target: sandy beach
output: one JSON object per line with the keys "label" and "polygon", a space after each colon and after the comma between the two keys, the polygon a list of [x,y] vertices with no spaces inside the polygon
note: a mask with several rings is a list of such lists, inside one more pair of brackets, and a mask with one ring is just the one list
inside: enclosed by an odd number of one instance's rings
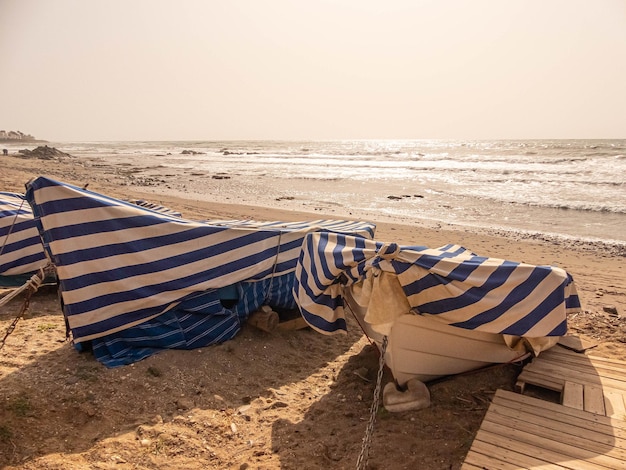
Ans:
{"label": "sandy beach", "polygon": [[[369,416],[378,360],[377,351],[352,321],[348,335],[327,337],[308,329],[267,333],[246,326],[237,338],[221,345],[190,351],[165,351],[126,368],[107,369],[86,353],[78,353],[66,339],[64,322],[54,287],[44,287],[32,297],[27,311],[0,345],[0,469],[298,469],[355,468]],[[377,224],[376,240],[435,247],[454,242],[484,256],[563,267],[574,277],[584,311],[568,319],[569,331],[597,344],[593,354],[626,360],[626,290],[625,255],[621,247],[535,235],[493,232],[437,223],[416,224],[371,214],[350,214],[350,218],[366,218]],[[496,389],[513,390],[519,367],[509,364],[428,384],[433,403],[425,410],[400,413],[379,412],[370,450],[369,469],[459,469]],[[294,221],[325,217],[346,217],[323,205],[282,200],[272,207],[216,203],[198,196],[205,184],[231,191],[236,202],[236,179],[186,179],[183,183],[153,168],[150,181],[138,179],[128,168],[118,168],[72,158],[43,160],[12,155],[0,159],[0,191],[24,192],[24,183],[41,174],[115,197],[144,199],[181,211],[186,219],[222,218]],[[0,309],[0,337],[5,337],[25,301],[20,297]],[[557,399],[538,390],[529,390],[547,399]],[[392,379],[387,370],[384,383]]]}

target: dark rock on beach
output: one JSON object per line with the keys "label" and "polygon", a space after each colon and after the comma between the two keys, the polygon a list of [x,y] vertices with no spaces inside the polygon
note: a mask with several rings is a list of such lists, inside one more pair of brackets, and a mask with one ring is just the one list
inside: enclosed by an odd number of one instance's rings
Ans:
{"label": "dark rock on beach", "polygon": [[32,150],[24,149],[20,150],[19,152],[22,156],[30,158],[36,158],[46,160],[58,159],[71,158],[72,156],[53,147],[49,147],[47,146],[40,146]]}
{"label": "dark rock on beach", "polygon": [[393,200],[400,200],[406,198],[424,198],[424,196],[422,195],[417,194],[411,195],[404,194],[400,196],[392,195],[387,196],[388,199]]}

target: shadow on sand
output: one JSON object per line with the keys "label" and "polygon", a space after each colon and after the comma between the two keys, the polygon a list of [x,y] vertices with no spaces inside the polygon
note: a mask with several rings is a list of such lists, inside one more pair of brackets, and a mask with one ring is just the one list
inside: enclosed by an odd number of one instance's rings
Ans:
{"label": "shadow on sand", "polygon": [[[381,405],[378,410],[368,452],[368,469],[446,469],[459,468],[477,430],[496,388],[512,389],[518,370],[513,366],[502,366],[465,375],[448,378],[427,384],[431,395],[431,407],[422,410],[390,413]],[[281,458],[281,468],[334,469],[354,469],[362,449],[370,412],[378,364],[378,353],[373,346],[366,346],[357,354],[350,357],[338,374],[330,392],[311,406],[300,422],[276,421],[273,426],[272,440]],[[366,370],[371,381],[366,384],[354,371]],[[383,386],[393,378],[386,368],[382,379]],[[309,447],[300,444],[315,442],[312,454]]]}
{"label": "shadow on sand", "polygon": [[[128,468],[151,469],[174,468],[355,469],[369,417],[378,366],[378,351],[349,319],[349,335],[325,336],[308,329],[268,334],[246,325],[235,339],[219,345],[190,351],[168,350],[129,366],[109,370],[95,360],[90,353],[79,353],[64,340],[65,329],[54,292],[37,293],[27,318],[20,321],[0,354],[0,395],[4,401],[0,408],[0,468],[28,469],[35,468]],[[513,366],[502,366],[429,384],[432,405],[425,410],[394,413],[379,408],[369,451],[369,469],[418,468],[425,470],[459,468],[497,388],[512,390],[519,370]],[[18,311],[17,301],[0,314],[1,332],[11,320],[9,313]],[[392,379],[388,370],[384,370],[383,385]]]}
{"label": "shadow on sand", "polygon": [[[207,462],[207,468],[226,468],[252,459],[269,463],[279,458],[271,449],[271,416],[290,417],[309,406],[313,398],[322,394],[336,364],[362,337],[356,329],[348,335],[326,337],[308,329],[267,333],[245,325],[235,339],[219,345],[193,350],[167,350],[132,365],[108,370],[89,353],[78,353],[65,339],[65,328],[54,290],[39,291],[31,301],[30,314],[20,320],[0,352],[0,469],[12,464],[21,467],[51,454],[62,454],[65,460],[71,455],[88,453],[87,461],[103,458],[105,441],[128,434],[126,445],[117,450],[122,462],[134,462],[133,453],[144,454],[139,468],[158,468],[169,459],[170,468],[203,468],[201,462]],[[18,297],[0,311],[0,333],[4,334],[23,301]],[[187,453],[201,463],[194,467],[170,460],[177,453]],[[182,433],[176,425],[191,429],[198,440],[189,439],[189,449],[183,441],[174,439]],[[235,446],[239,453],[237,457],[228,454]],[[145,450],[140,447],[140,441],[150,441]]]}

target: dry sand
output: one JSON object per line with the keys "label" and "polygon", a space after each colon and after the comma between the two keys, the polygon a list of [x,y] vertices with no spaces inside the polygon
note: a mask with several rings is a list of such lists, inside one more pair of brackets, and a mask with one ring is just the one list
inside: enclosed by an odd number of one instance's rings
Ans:
{"label": "dry sand", "polygon": [[[246,325],[234,341],[193,351],[165,351],[131,366],[108,370],[86,353],[78,353],[65,338],[65,328],[55,289],[47,286],[36,293],[23,317],[0,346],[0,468],[20,469],[355,469],[369,414],[378,360],[377,351],[351,321],[349,335],[328,337],[307,329],[269,334]],[[558,264],[574,276],[585,312],[569,318],[570,332],[599,343],[593,354],[626,360],[626,281],[624,253],[615,247],[490,233],[450,226],[432,228],[377,220],[377,240],[436,247],[448,243],[458,243],[482,255],[540,264]],[[426,410],[398,413],[379,410],[370,450],[369,469],[459,469],[496,388],[513,390],[519,366],[506,365],[429,384],[432,402]],[[305,220],[320,217],[320,213],[215,203],[200,200],[171,181],[143,187],[129,184],[138,181],[119,169],[68,159],[41,160],[11,156],[0,159],[0,190],[24,192],[24,182],[41,174],[117,197],[146,199],[182,211],[186,218],[250,218],[258,220]],[[23,296],[0,308],[0,339],[5,337],[24,303]],[[608,305],[616,308],[621,317],[603,311]],[[557,400],[552,394],[530,390],[546,399]],[[392,380],[387,370],[383,382]]]}

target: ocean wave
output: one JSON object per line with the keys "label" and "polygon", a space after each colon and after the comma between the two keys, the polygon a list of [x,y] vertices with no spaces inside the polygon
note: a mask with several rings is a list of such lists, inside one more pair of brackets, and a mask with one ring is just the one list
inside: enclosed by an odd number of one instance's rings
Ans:
{"label": "ocean wave", "polygon": [[[567,222],[569,233],[607,233],[620,235],[623,230],[616,221],[626,221],[626,187],[622,178],[626,171],[626,140],[580,140],[454,141],[421,140],[405,141],[348,140],[340,141],[244,141],[70,142],[53,145],[75,156],[110,165],[123,165],[128,163],[147,168],[157,163],[165,165],[174,174],[190,171],[229,171],[241,182],[254,181],[259,174],[281,186],[296,188],[310,186],[327,191],[346,191],[365,204],[374,204],[380,210],[390,208],[388,194],[403,194],[416,188],[433,202],[432,207],[413,201],[398,201],[392,206],[399,209],[405,203],[408,213],[431,211],[433,219],[448,211],[452,220],[459,216],[456,203],[466,212],[465,218],[475,221],[480,213],[486,223],[511,223],[503,217],[503,207],[514,212],[521,227],[534,222],[537,217],[547,230]],[[571,224],[598,224],[593,230],[581,229]],[[194,150],[198,155],[182,155],[182,150]],[[449,204],[453,209],[442,211],[440,204]],[[311,181],[299,186],[298,181]],[[610,228],[603,232],[603,224]]]}
{"label": "ocean wave", "polygon": [[[468,195],[471,197],[481,200],[514,205],[522,207],[527,207],[577,212],[619,215],[626,215],[626,207],[606,204],[577,202],[573,201],[563,202],[535,201],[522,201],[504,197],[483,195]],[[461,195],[457,193],[456,196]]]}

